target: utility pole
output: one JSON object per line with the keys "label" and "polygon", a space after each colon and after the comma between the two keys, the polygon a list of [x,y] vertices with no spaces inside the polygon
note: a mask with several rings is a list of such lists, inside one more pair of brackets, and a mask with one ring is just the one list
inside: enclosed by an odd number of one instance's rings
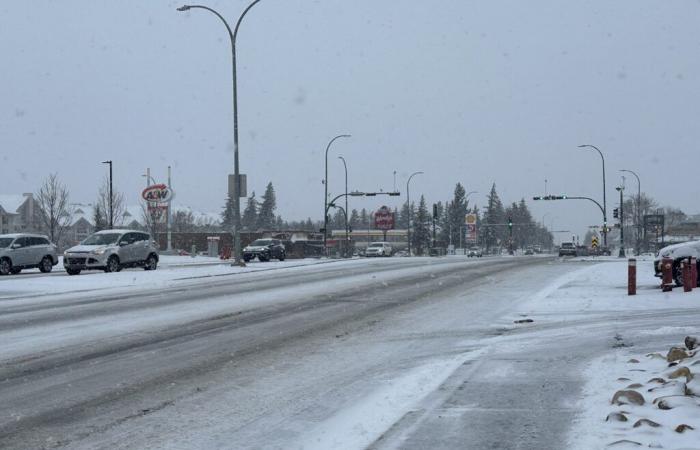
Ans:
{"label": "utility pole", "polygon": [[[166,226],[167,236],[167,251],[170,252],[172,251],[172,235],[171,231],[172,217],[172,213],[171,209],[172,203],[172,198],[167,204]],[[171,166],[167,166],[167,175],[168,182],[167,180],[168,188],[172,192],[171,177]]]}
{"label": "utility pole", "polygon": [[421,170],[410,175],[407,181],[406,189],[407,195],[407,209],[408,213],[407,234],[407,241],[408,255],[412,257],[411,248],[411,230],[412,210],[410,202],[410,182],[412,178],[416,175],[423,174]]}
{"label": "utility pole", "polygon": [[619,217],[620,229],[620,243],[619,258],[625,258],[624,231],[624,223],[623,204],[624,202],[623,197],[624,187],[620,186],[615,189],[619,191],[620,195]]}
{"label": "utility pole", "polygon": [[112,230],[114,225],[113,216],[113,161],[111,160],[101,162],[109,165],[109,226]]}

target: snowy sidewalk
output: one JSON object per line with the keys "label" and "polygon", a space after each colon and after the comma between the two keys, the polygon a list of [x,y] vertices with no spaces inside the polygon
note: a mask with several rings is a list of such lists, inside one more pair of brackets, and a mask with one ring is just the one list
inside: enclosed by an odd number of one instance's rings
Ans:
{"label": "snowy sidewalk", "polygon": [[[548,325],[552,325],[551,339],[561,338],[554,329],[554,324],[570,323],[571,330],[578,330],[582,346],[597,335],[613,335],[608,349],[589,362],[581,374],[584,382],[576,407],[578,413],[571,430],[567,448],[577,449],[612,448],[700,448],[700,391],[697,384],[700,380],[700,357],[695,352],[684,349],[689,358],[680,361],[666,357],[671,347],[682,347],[685,336],[700,336],[700,324],[697,319],[700,308],[700,288],[686,294],[681,287],[669,293],[660,292],[658,279],[654,277],[651,259],[641,259],[638,263],[638,296],[627,296],[627,261],[607,262],[584,268],[564,277],[557,286],[520,306],[513,319],[534,322],[523,322],[524,326],[542,330],[541,336],[547,335]],[[612,402],[614,394],[622,390],[637,392],[624,395],[621,401]],[[678,368],[688,367],[690,374]]]}

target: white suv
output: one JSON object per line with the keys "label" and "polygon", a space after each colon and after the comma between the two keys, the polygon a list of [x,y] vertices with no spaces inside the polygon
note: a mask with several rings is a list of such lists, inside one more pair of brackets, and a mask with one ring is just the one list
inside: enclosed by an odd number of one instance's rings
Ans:
{"label": "white suv", "polygon": [[156,270],[159,258],[155,244],[148,233],[134,230],[104,230],[93,234],[78,245],[67,250],[64,254],[64,266],[68,275],[77,275],[83,270],[103,270],[107,272],[117,272],[126,267],[142,267],[146,270]]}
{"label": "white suv", "polygon": [[55,245],[50,242],[47,236],[34,234],[9,234],[5,235],[0,235],[0,275],[17,274],[23,269],[38,268],[41,272],[46,273],[51,272],[53,266],[58,263],[57,249]]}
{"label": "white suv", "polygon": [[365,256],[369,257],[374,256],[390,256],[393,254],[393,250],[390,244],[386,242],[373,242],[368,245],[365,251]]}

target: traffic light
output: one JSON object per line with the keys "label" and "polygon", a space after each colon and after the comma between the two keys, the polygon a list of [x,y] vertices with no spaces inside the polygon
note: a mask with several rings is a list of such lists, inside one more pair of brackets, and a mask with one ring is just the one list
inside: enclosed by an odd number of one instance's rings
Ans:
{"label": "traffic light", "polygon": [[433,218],[437,218],[438,214],[438,209],[437,204],[433,204]]}
{"label": "traffic light", "polygon": [[613,211],[613,218],[618,219],[619,217],[619,208],[615,208]]}
{"label": "traffic light", "polygon": [[562,200],[567,199],[567,195],[558,195],[560,196],[552,195],[548,195],[544,196],[539,196],[533,197],[533,200]]}
{"label": "traffic light", "polygon": [[510,231],[512,231],[513,225],[512,219],[510,216],[508,219],[508,227]]}

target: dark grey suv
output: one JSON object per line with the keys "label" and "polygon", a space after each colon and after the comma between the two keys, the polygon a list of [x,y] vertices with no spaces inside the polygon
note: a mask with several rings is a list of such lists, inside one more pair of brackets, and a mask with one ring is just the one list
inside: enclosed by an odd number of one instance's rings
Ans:
{"label": "dark grey suv", "polygon": [[248,262],[256,257],[261,261],[264,262],[268,261],[273,258],[283,261],[286,257],[286,253],[284,245],[277,239],[258,239],[243,249],[243,258],[245,262]]}
{"label": "dark grey suv", "polygon": [[53,266],[58,263],[57,249],[55,245],[50,242],[47,236],[34,234],[8,234],[4,235],[0,235],[0,275],[17,274],[23,269],[38,268],[41,272],[46,273],[51,272]]}

